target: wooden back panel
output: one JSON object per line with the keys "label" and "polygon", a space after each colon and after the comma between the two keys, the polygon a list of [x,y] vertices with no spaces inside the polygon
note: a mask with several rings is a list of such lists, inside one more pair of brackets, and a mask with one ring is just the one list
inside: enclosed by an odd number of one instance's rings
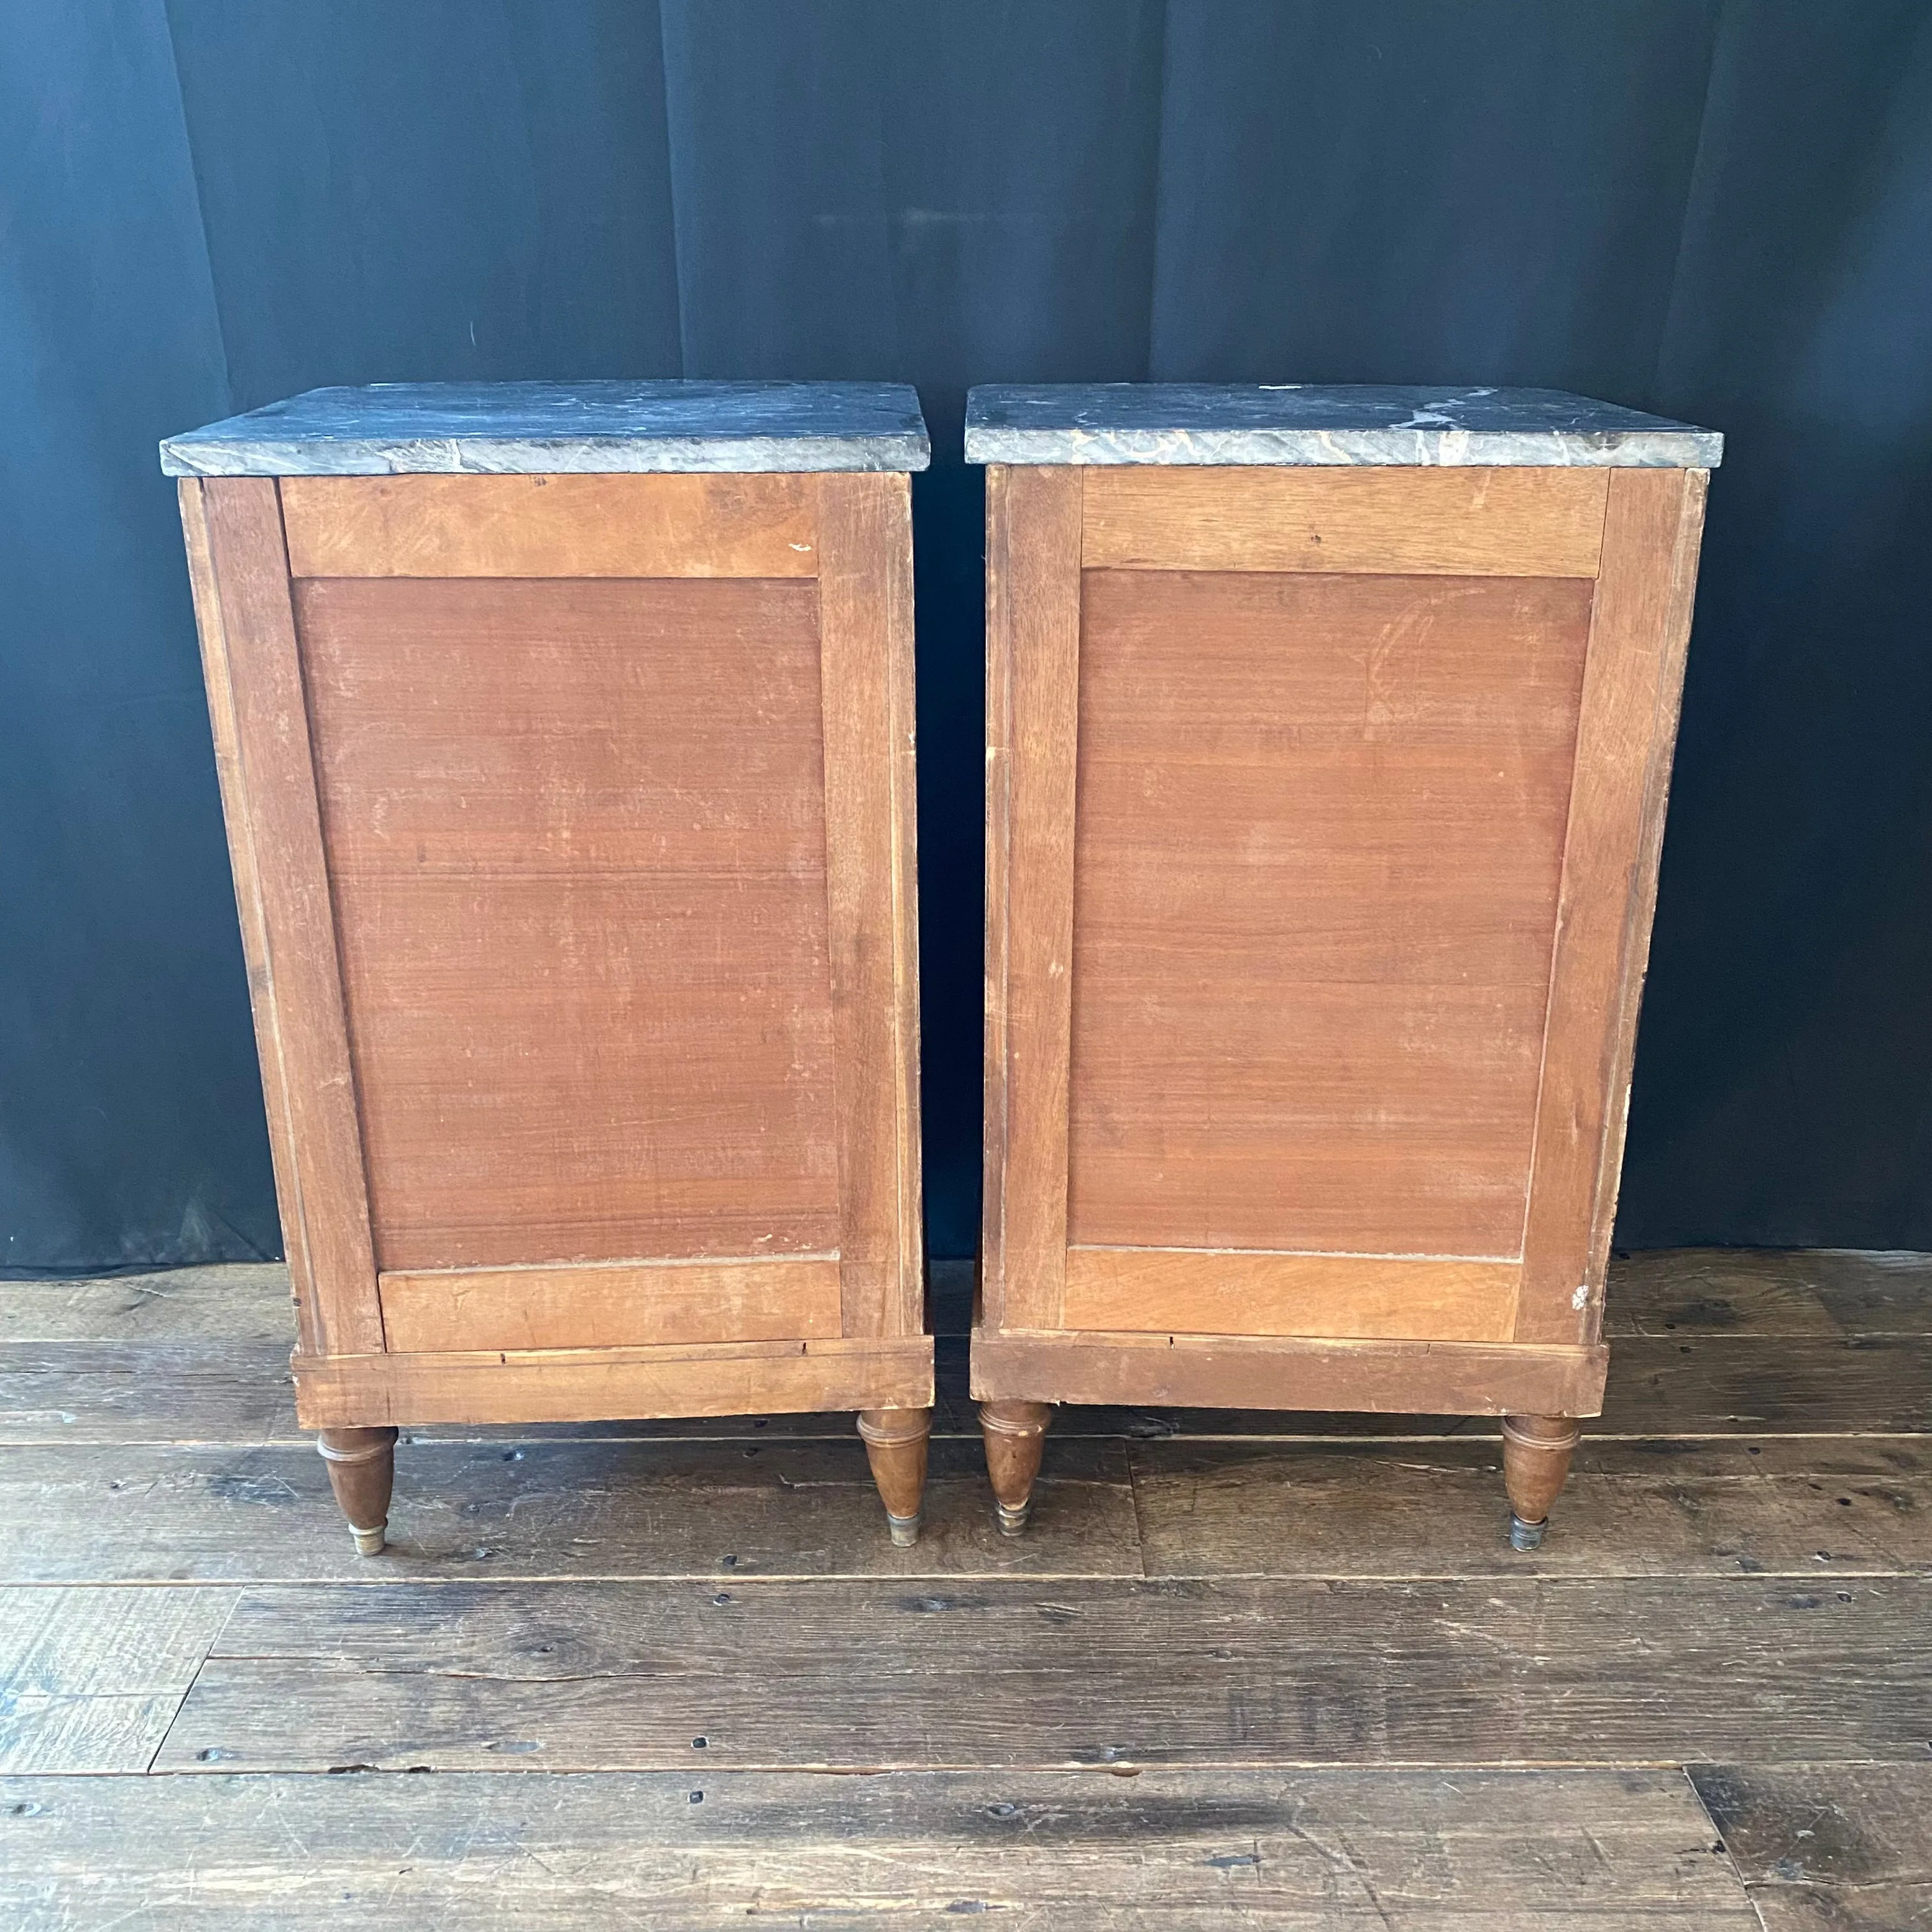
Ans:
{"label": "wooden back panel", "polygon": [[380,1268],[384,1270],[836,1251],[839,1239],[816,586],[776,579],[300,579],[296,598]]}
{"label": "wooden back panel", "polygon": [[1576,1346],[1593,1343],[1702,499],[1702,472],[1154,469],[1016,470],[989,473],[988,1178],[984,1276],[988,1329]]}
{"label": "wooden back panel", "polygon": [[[916,1335],[921,1325],[914,929],[909,496],[902,476],[232,479],[184,483],[184,515],[208,558],[196,585],[212,688],[232,722],[224,783],[238,883],[287,872],[278,900],[262,891],[250,951],[286,1221],[361,1234],[301,1243],[304,1352],[535,1350]],[[269,850],[266,805],[288,794],[315,832]]]}
{"label": "wooden back panel", "polygon": [[1591,590],[1577,580],[1098,571],[1085,577],[1081,638],[1068,1238],[1072,1244],[1507,1258],[1520,1252]]}

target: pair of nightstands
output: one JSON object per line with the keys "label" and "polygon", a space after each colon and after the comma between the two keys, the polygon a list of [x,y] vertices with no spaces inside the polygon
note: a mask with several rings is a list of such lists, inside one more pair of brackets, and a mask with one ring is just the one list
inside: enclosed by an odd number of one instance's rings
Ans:
{"label": "pair of nightstands", "polygon": [[[691,383],[402,386],[318,392],[164,445],[182,495],[297,1316],[296,1394],[362,1547],[382,1547],[398,1425],[855,1410],[897,1541],[916,1534],[933,1388],[921,1258],[910,494],[929,448],[913,392],[888,386]],[[1605,1378],[1600,1300],[1708,471],[1720,454],[1709,433],[1548,392],[1113,386],[974,391],[966,454],[988,466],[986,1228],[972,1364],[1003,1527],[1022,1526],[1054,1402],[1500,1414],[1515,1536],[1534,1541]]]}

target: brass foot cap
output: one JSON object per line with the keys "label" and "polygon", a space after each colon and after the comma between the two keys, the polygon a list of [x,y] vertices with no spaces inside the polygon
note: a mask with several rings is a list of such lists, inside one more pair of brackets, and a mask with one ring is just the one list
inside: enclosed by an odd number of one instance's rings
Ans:
{"label": "brass foot cap", "polygon": [[1510,1522],[1509,1540],[1512,1548],[1518,1551],[1529,1551],[1538,1548],[1544,1540],[1546,1528],[1546,1520],[1529,1523],[1512,1513]]}
{"label": "brass foot cap", "polygon": [[922,1522],[922,1512],[905,1516],[892,1515],[889,1511],[887,1518],[891,1540],[896,1548],[910,1548],[916,1544]]}
{"label": "brass foot cap", "polygon": [[1026,1529],[1030,1513],[1031,1501],[1030,1498],[1017,1505],[1009,1505],[1003,1502],[996,1502],[997,1519],[1000,1533],[1008,1536],[1018,1536]]}
{"label": "brass foot cap", "polygon": [[386,1543],[386,1523],[368,1529],[351,1526],[351,1532],[358,1553],[366,1558],[379,1555],[384,1550]]}

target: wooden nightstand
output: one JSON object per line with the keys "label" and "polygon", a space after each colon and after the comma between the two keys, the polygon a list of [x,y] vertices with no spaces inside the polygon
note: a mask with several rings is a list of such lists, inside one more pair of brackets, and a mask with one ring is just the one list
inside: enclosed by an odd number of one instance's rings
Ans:
{"label": "wooden nightstand", "polygon": [[916,1534],[933,1378],[922,1311],[909,471],[926,466],[928,440],[912,390],[871,384],[599,383],[394,386],[319,391],[164,444],[164,467],[178,476],[298,1319],[296,1394],[362,1546],[382,1546],[397,1426],[855,1409],[898,1541]]}
{"label": "wooden nightstand", "polygon": [[1051,1404],[1060,1402],[1502,1414],[1514,1539],[1533,1544],[1604,1383],[1601,1300],[1707,479],[1721,444],[1711,433],[1554,392],[1121,386],[974,390],[968,458],[988,465],[988,1010],[983,1278],[971,1360],[1004,1527],[1023,1524]]}

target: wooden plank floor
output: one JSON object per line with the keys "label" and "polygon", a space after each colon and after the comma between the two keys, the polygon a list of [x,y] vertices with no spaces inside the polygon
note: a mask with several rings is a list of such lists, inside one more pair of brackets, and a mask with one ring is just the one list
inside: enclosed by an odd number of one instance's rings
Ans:
{"label": "wooden plank floor", "polygon": [[0,1927],[311,1927],[335,1912],[368,1928],[950,1925],[983,1913],[1011,1928],[1383,1927],[1396,1932],[1932,1927],[1932,1257],[1686,1252],[1621,1262],[1612,1283],[1612,1388],[1539,1552],[1508,1551],[1494,1429],[1470,1420],[1108,1410],[1066,1412],[1051,1437],[1034,1530],[1016,1543],[996,1535],[964,1386],[961,1272],[941,1283],[942,1400],[923,1539],[894,1551],[848,1418],[771,1417],[562,1429],[424,1430],[400,1448],[392,1552],[357,1558],[288,1400],[286,1282],[279,1268],[192,1270],[92,1283],[0,1283]]}

